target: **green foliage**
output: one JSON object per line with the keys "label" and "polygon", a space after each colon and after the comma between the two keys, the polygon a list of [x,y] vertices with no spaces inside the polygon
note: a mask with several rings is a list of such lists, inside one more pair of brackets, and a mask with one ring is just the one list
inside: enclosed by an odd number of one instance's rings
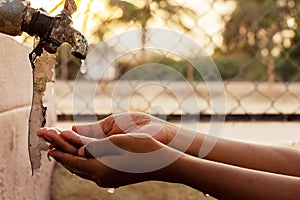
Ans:
{"label": "green foliage", "polygon": [[[226,24],[223,34],[224,45],[221,53],[219,50],[214,56],[222,75],[226,79],[236,79],[257,80],[268,80],[275,74],[275,80],[280,81],[296,81],[300,80],[299,75],[300,70],[299,65],[300,50],[294,47],[299,44],[300,21],[299,18],[300,3],[296,0],[254,0],[250,1],[236,0],[237,6],[230,19]],[[294,26],[289,26],[287,21],[292,18],[296,19]],[[282,33],[283,31],[289,31],[295,34],[292,37]],[[275,35],[281,37],[282,42],[274,42]],[[272,52],[275,48],[280,51],[279,55],[273,55]],[[291,45],[286,45],[283,40],[290,40]],[[268,59],[273,59],[275,64],[268,63]],[[267,55],[262,53],[263,48],[267,53]]]}
{"label": "green foliage", "polygon": [[[192,64],[186,60],[169,56],[154,53],[149,55],[135,55],[135,62],[130,62],[130,59],[124,59],[121,61],[119,61],[119,67],[118,67],[121,71],[121,75],[122,75],[130,71],[130,76],[127,76],[128,79],[137,80],[143,79],[144,80],[155,80],[168,81],[172,80],[174,81],[178,81],[188,78],[188,72],[189,68],[193,68]],[[195,71],[193,74],[193,81],[201,81],[202,79],[200,74]],[[145,72],[145,66],[142,70],[138,70],[138,66],[146,65],[152,66],[156,67],[149,67],[149,71]],[[178,73],[178,77],[176,75],[174,80],[174,73]]]}
{"label": "green foliage", "polygon": [[247,52],[241,49],[238,49],[225,56],[222,52],[218,51],[213,55],[213,59],[217,66],[219,70],[223,80],[249,81],[262,81],[266,80],[267,68],[265,64],[256,59]]}
{"label": "green foliage", "polygon": [[295,29],[295,36],[292,41],[292,48],[283,49],[285,50],[281,53],[281,56],[277,59],[275,71],[276,75],[278,81],[300,81],[300,14],[299,12],[294,15],[294,17],[297,25],[298,25],[297,29]]}
{"label": "green foliage", "polygon": [[276,44],[272,42],[274,35],[285,29],[289,29],[286,23],[286,16],[292,16],[296,8],[291,9],[288,5],[282,6],[277,5],[273,0],[257,0],[253,1],[236,0],[237,4],[236,9],[233,13],[230,20],[226,24],[226,28],[223,34],[224,40],[224,44],[228,52],[237,48],[246,50],[249,54],[254,55],[259,49],[264,48],[272,48]]}
{"label": "green foliage", "polygon": [[[236,4],[236,8],[226,23],[223,33],[223,45],[220,49],[216,49],[213,58],[224,80],[255,81],[265,81],[269,80],[270,76],[275,75],[275,81],[300,81],[300,2],[297,0],[255,0],[248,1],[242,0],[235,0]],[[134,24],[143,28],[151,26],[151,21],[159,11],[166,25],[172,24],[176,28],[185,32],[191,31],[190,27],[185,24],[182,16],[193,18],[197,18],[197,13],[192,9],[178,4],[172,0],[149,0],[135,5],[135,2],[122,0],[108,0],[107,4],[111,12],[118,11],[120,15],[112,15],[100,23],[95,32],[100,41],[104,40],[105,35],[116,27],[126,26],[129,24]],[[135,62],[120,61],[119,68],[121,75],[136,66],[146,63],[158,63],[169,66],[179,72],[186,78],[192,65],[185,60],[169,57],[156,55],[152,55]],[[67,60],[62,62],[69,68],[69,73],[68,78],[72,78],[81,65],[78,61],[68,55]],[[158,69],[155,76],[162,80],[167,80],[170,78],[165,72]],[[192,79],[196,81],[202,81],[201,75],[194,70]],[[274,37],[280,35],[282,38],[282,42],[274,42]],[[293,26],[289,26],[287,22],[291,18],[296,21]],[[281,31],[289,31],[293,33],[292,36],[286,36]],[[276,56],[271,54],[274,48],[280,49]],[[145,32],[141,39],[142,44],[146,42]],[[284,38],[290,40],[290,45],[285,45]],[[140,72],[136,72],[135,78],[142,77]],[[60,76],[63,70],[58,68],[57,72]],[[91,0],[87,2],[88,8],[92,5]],[[262,50],[266,50],[269,53],[263,55]],[[269,61],[270,57],[274,62],[273,66]],[[61,56],[58,62],[62,63]]]}
{"label": "green foliage", "polygon": [[282,56],[277,60],[276,65],[275,71],[276,75],[278,81],[300,81],[300,45],[297,45],[292,51],[288,52],[283,52]]}

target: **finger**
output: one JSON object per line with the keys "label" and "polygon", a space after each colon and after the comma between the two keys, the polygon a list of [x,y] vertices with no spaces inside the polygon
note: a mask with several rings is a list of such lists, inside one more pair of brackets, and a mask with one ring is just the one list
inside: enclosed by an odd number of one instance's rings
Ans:
{"label": "finger", "polygon": [[[105,131],[106,135],[109,136],[117,134],[122,134],[130,132],[132,132],[136,129],[141,127],[149,123],[150,121],[150,119],[148,115],[140,113],[121,113],[123,114],[118,114],[110,117],[114,118],[112,119],[110,123],[112,128],[109,130]],[[109,122],[107,119],[103,124],[103,129],[106,127]]]}
{"label": "finger", "polygon": [[47,153],[52,157],[58,162],[69,169],[74,173],[84,174],[86,175],[92,172],[90,169],[90,160],[89,160],[85,158],[73,155],[74,154],[65,153],[59,150],[55,149],[56,150],[51,150]]}
{"label": "finger", "polygon": [[75,147],[71,144],[66,141],[61,137],[60,138],[58,130],[54,129],[51,129],[45,128],[37,132],[37,135],[40,137],[44,138],[49,142],[51,143],[51,148],[53,148],[53,147],[72,154],[77,154],[77,148]]}
{"label": "finger", "polygon": [[81,172],[75,171],[69,167],[70,166],[64,165],[62,163],[62,166],[66,168],[71,174],[76,175],[84,179],[91,180],[93,180],[93,176],[92,178],[89,174],[86,174],[86,172]]}
{"label": "finger", "polygon": [[59,134],[62,130],[56,127],[51,128],[45,127],[43,127],[37,130],[37,136],[41,136],[49,130],[51,129],[56,130]]}
{"label": "finger", "polygon": [[48,128],[44,127],[39,129],[38,129],[36,133],[37,136],[42,138],[45,139],[46,142],[51,143],[51,141],[47,140],[49,139],[45,137],[46,132],[47,134]]}
{"label": "finger", "polygon": [[130,118],[129,114],[122,114],[118,115],[113,115],[109,116],[104,119],[99,121],[100,122],[84,125],[76,125],[72,127],[72,130],[77,133],[84,136],[88,137],[99,138],[104,138],[111,135],[116,134],[120,134],[125,133],[128,128],[133,123],[128,123],[132,120],[129,120]]}
{"label": "finger", "polygon": [[50,150],[55,148],[54,145],[50,144],[49,143],[48,149]]}
{"label": "finger", "polygon": [[93,138],[87,138],[89,137],[82,136],[74,132],[69,130],[64,130],[66,131],[61,131],[60,136],[65,140],[74,146],[78,148],[79,148],[84,145],[88,143],[97,140]]}
{"label": "finger", "polygon": [[100,122],[96,122],[98,123],[94,123],[82,125],[74,125],[72,126],[72,130],[78,134],[86,137],[95,138],[104,138],[105,136],[105,134],[102,128],[101,127]]}
{"label": "finger", "polygon": [[151,137],[147,134],[137,133],[130,133],[126,134],[122,134],[114,135],[104,139],[99,140],[89,143],[78,150],[78,155],[83,156],[89,158],[94,158],[111,155],[123,155],[128,152],[139,153],[147,153],[155,151],[163,147],[163,145]]}
{"label": "finger", "polygon": [[114,144],[107,138],[103,139],[91,142],[86,145],[82,147],[78,150],[78,155],[81,156],[88,158],[94,158],[111,155],[121,155],[122,151],[122,149],[121,149]]}

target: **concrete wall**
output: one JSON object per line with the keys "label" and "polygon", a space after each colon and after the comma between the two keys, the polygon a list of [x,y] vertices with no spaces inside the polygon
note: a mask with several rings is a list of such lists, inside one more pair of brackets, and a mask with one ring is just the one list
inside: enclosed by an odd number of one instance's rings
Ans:
{"label": "concrete wall", "polygon": [[[45,154],[44,157],[42,168],[38,174],[33,177],[31,175],[30,164],[27,147],[27,136],[28,120],[32,94],[32,81],[31,68],[28,59],[28,54],[31,49],[20,44],[10,37],[0,34],[0,122],[0,200],[15,200],[22,199],[26,200],[41,199],[45,200],[49,199],[50,193],[50,183],[52,168],[52,163],[47,160]],[[47,113],[51,120],[49,125],[53,124],[54,118],[53,112]],[[54,110],[50,108],[49,110]]]}

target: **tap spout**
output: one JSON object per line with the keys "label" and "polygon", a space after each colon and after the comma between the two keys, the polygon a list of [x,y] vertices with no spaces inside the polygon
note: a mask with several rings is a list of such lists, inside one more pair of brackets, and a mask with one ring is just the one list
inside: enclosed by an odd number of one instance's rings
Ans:
{"label": "tap spout", "polygon": [[85,59],[87,55],[88,47],[88,42],[84,35],[82,34],[78,31],[74,30],[73,35],[73,41],[69,41],[69,42],[72,46],[71,53],[76,57],[80,59]]}
{"label": "tap spout", "polygon": [[82,33],[75,29],[72,25],[72,21],[70,17],[67,13],[63,12],[55,16],[55,17],[53,21],[53,27],[48,37],[48,38],[52,38],[53,42],[49,42],[45,47],[46,52],[47,51],[54,51],[56,52],[57,45],[56,44],[68,43],[72,46],[71,53],[76,57],[81,59],[85,59],[87,54],[88,46],[88,42],[86,38]]}
{"label": "tap spout", "polygon": [[76,5],[74,1],[66,1],[65,8],[61,13],[53,17],[43,10],[39,9],[35,9],[31,7],[29,1],[11,0],[0,0],[0,32],[14,36],[19,35],[23,32],[27,32],[30,36],[38,36],[42,42],[43,46],[42,46],[47,52],[52,53],[56,53],[59,46],[64,43],[68,43],[72,46],[71,53],[76,57],[81,59],[85,59],[87,54],[88,44],[86,37],[72,26],[71,14],[76,11]]}

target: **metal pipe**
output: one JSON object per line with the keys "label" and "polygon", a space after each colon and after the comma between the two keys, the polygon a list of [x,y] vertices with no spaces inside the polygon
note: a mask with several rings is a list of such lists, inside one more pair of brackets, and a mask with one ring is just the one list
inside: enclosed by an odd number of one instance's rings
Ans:
{"label": "metal pipe", "polygon": [[0,0],[0,32],[6,34],[14,36],[21,35],[22,31],[21,29],[24,17],[25,17],[26,12],[26,8],[28,4],[29,3],[25,1],[13,0]]}
{"label": "metal pipe", "polygon": [[0,32],[3,33],[14,36],[19,35],[23,32],[27,32],[31,36],[35,35],[40,37],[40,40],[43,41],[43,49],[50,53],[56,53],[59,46],[63,43],[68,43],[72,46],[71,53],[75,56],[81,59],[85,59],[87,53],[88,45],[87,40],[82,33],[72,27],[72,21],[68,12],[64,11],[54,17],[45,12],[31,7],[28,1],[12,0],[0,0]]}

